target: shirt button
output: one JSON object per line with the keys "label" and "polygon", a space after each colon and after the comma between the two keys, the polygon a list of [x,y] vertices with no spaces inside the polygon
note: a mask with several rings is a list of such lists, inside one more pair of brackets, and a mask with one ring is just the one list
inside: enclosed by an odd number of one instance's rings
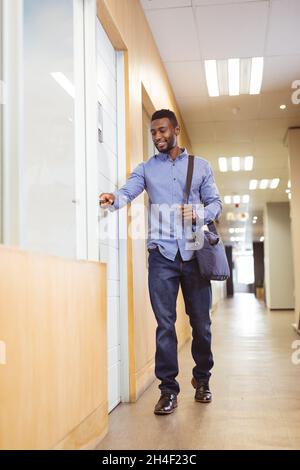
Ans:
{"label": "shirt button", "polygon": [[175,166],[175,163],[173,163],[173,166]]}
{"label": "shirt button", "polygon": [[177,178],[174,178],[174,182],[176,179]]}

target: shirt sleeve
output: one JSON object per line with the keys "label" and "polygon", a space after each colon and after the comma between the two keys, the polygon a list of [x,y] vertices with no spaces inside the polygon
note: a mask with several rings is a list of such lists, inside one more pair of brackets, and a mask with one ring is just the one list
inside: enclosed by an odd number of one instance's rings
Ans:
{"label": "shirt sleeve", "polygon": [[200,189],[200,199],[204,206],[204,223],[205,225],[213,221],[219,217],[222,211],[222,201],[219,194],[218,189],[215,182],[213,174],[212,169],[208,162],[206,166],[205,176],[201,184]]}
{"label": "shirt sleeve", "polygon": [[125,184],[118,190],[113,193],[115,197],[114,203],[107,208],[111,211],[113,211],[121,208],[135,199],[138,195],[142,193],[145,188],[144,163],[142,162],[134,169],[128,178]]}

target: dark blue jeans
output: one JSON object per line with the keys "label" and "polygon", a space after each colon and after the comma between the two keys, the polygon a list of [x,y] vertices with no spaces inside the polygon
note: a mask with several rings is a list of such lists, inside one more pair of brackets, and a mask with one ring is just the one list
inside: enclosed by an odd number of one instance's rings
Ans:
{"label": "dark blue jeans", "polygon": [[157,250],[150,250],[149,255],[149,270],[148,279],[151,304],[157,321],[156,338],[155,375],[162,382],[159,386],[160,390],[179,394],[180,388],[176,378],[178,372],[177,337],[175,328],[176,316],[176,303],[179,289],[181,285],[186,310],[192,329],[192,341],[191,352],[196,365],[193,369],[193,376],[198,381],[208,381],[211,375],[210,371],[213,366],[213,358],[211,348],[211,323],[209,311],[211,306],[211,287],[210,282],[200,278],[196,259],[184,262],[181,257],[179,251],[174,261],[167,259]]}

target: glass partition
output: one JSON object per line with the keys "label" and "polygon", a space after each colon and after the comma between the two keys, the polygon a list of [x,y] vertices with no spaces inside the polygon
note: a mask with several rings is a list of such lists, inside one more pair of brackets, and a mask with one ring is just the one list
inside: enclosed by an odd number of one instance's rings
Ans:
{"label": "glass partition", "polygon": [[74,59],[74,13],[73,0],[23,0],[24,23],[23,28],[23,61],[24,93],[23,97],[24,127],[24,138],[21,191],[22,196],[21,207],[22,216],[21,227],[23,248],[40,251],[50,254],[71,257],[76,257],[76,202],[75,179],[75,100]]}

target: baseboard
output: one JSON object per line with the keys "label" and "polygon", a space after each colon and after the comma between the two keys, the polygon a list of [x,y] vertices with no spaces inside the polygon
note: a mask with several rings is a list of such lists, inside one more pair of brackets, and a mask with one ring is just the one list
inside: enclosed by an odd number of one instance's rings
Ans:
{"label": "baseboard", "polygon": [[108,432],[108,408],[107,403],[102,403],[98,408],[67,435],[64,439],[54,446],[53,450],[94,450]]}
{"label": "baseboard", "polygon": [[293,329],[298,333],[296,334],[299,334],[300,336],[300,330],[295,322],[294,324],[292,324]]}
{"label": "baseboard", "polygon": [[137,372],[135,377],[136,383],[136,400],[141,396],[148,387],[152,384],[155,379],[154,368],[155,370],[154,358],[153,358],[138,372]]}

